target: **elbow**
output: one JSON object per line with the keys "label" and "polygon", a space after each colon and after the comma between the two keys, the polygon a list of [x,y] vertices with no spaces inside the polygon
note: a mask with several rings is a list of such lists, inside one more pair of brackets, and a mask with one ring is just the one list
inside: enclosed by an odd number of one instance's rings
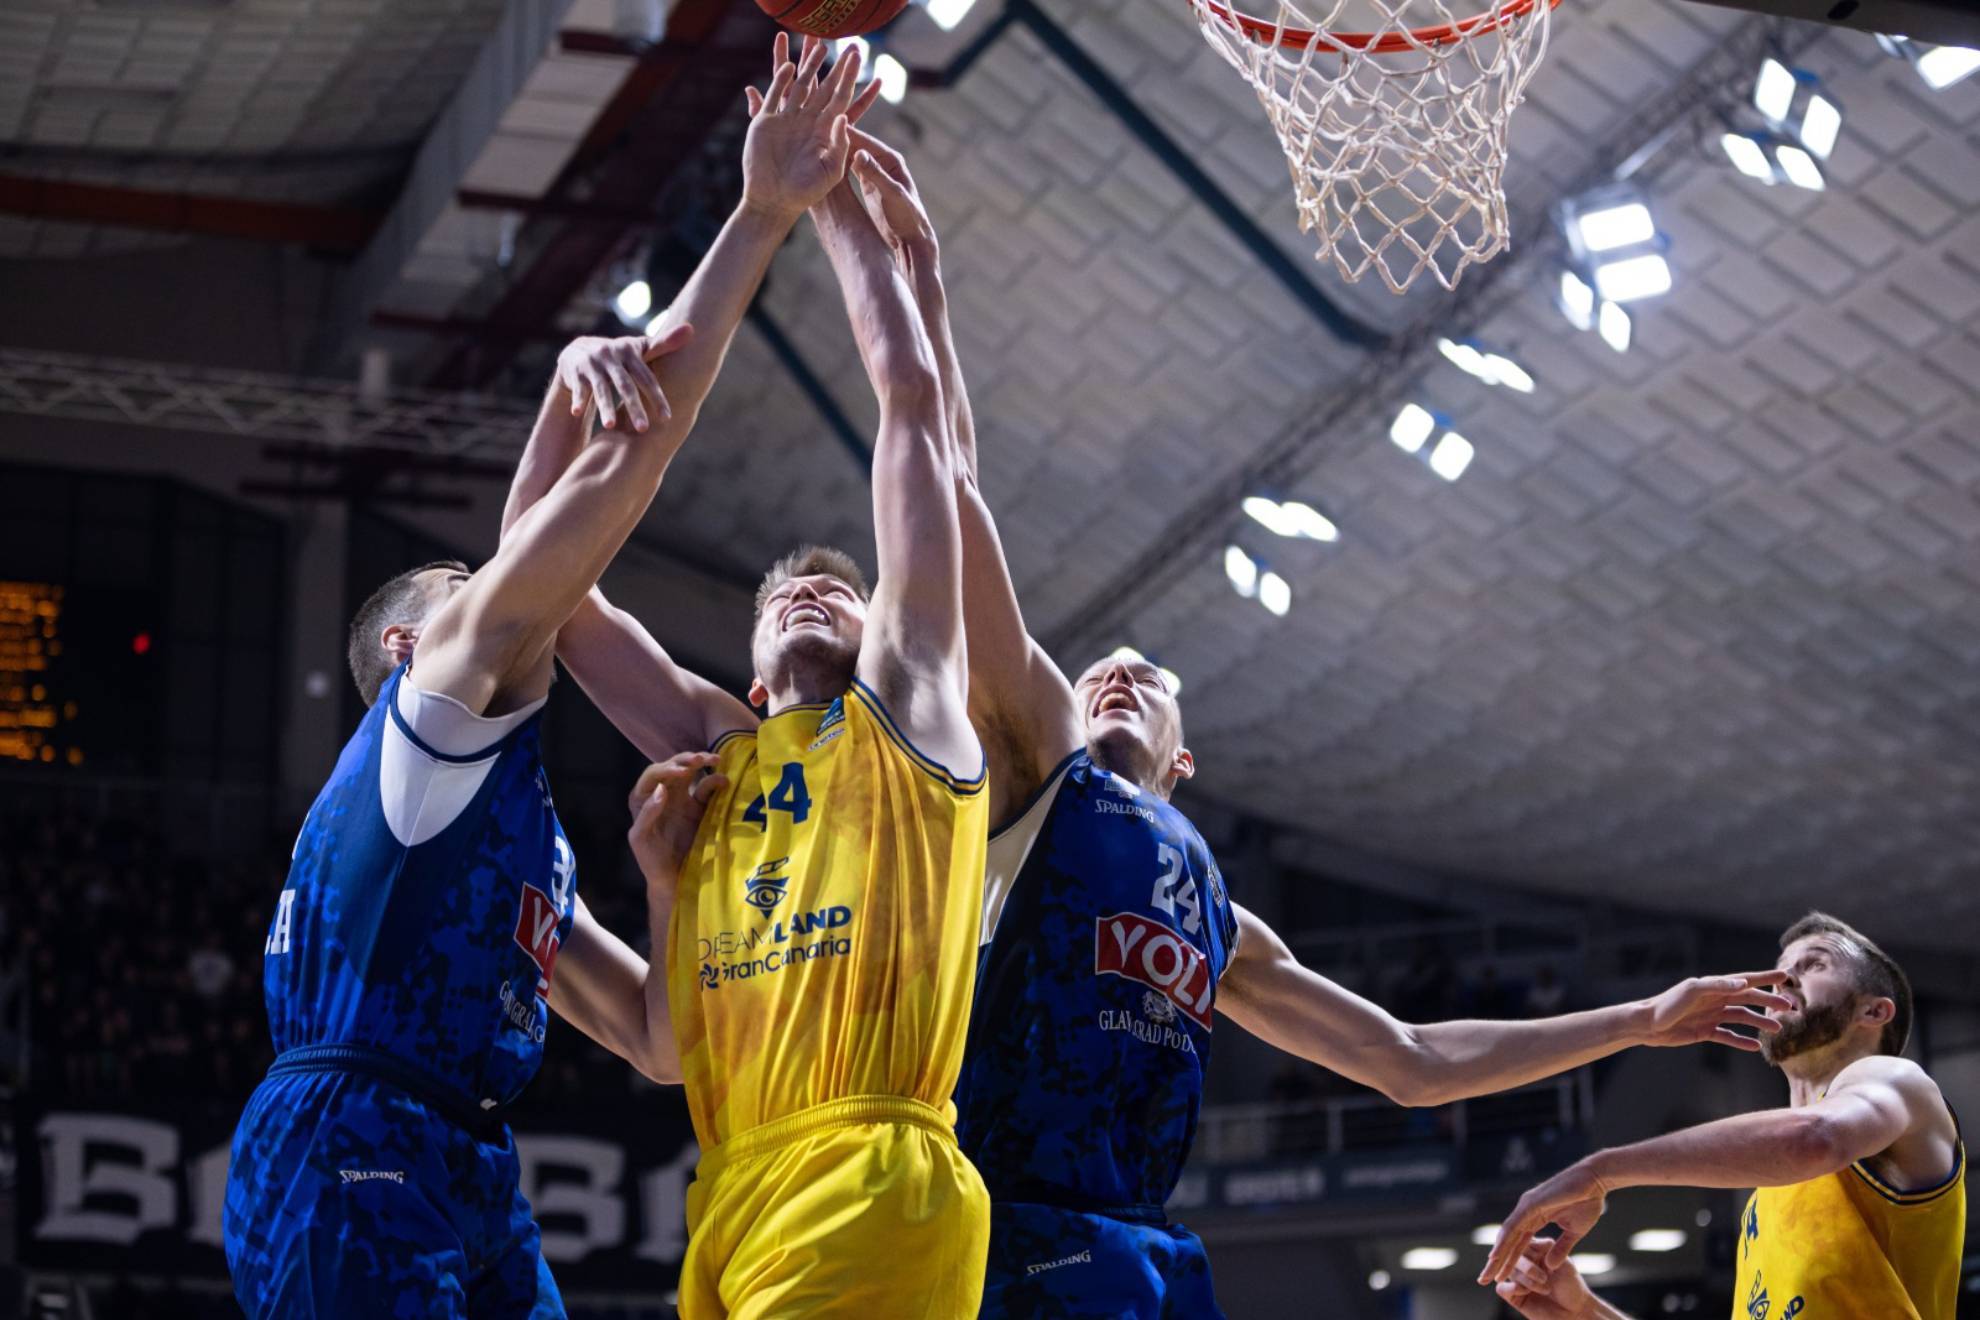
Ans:
{"label": "elbow", "polygon": [[649,1049],[628,1060],[640,1074],[649,1081],[661,1086],[677,1086],[683,1083],[682,1070],[678,1059],[671,1050]]}
{"label": "elbow", "polygon": [[1395,1104],[1407,1108],[1428,1108],[1443,1105],[1461,1097],[1457,1090],[1445,1082],[1443,1072],[1415,1034],[1415,1028],[1405,1026],[1401,1028],[1402,1038],[1383,1052],[1376,1088]]}
{"label": "elbow", "polygon": [[1377,1089],[1393,1103],[1405,1108],[1429,1108],[1448,1103],[1453,1097],[1446,1094],[1418,1069],[1412,1066],[1394,1070],[1393,1075],[1382,1077]]}
{"label": "elbow", "polygon": [[1855,1159],[1842,1128],[1830,1115],[1808,1110],[1790,1110],[1784,1115],[1785,1127],[1780,1140],[1780,1151],[1786,1164],[1795,1172],[1797,1182],[1845,1169]]}

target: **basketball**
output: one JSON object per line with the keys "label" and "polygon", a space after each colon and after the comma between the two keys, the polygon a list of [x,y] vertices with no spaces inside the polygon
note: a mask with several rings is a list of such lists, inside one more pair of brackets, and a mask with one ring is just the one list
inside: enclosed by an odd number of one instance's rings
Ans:
{"label": "basketball", "polygon": [[908,0],[756,0],[760,7],[780,24],[795,32],[827,39],[847,38],[871,33],[894,19],[908,5]]}

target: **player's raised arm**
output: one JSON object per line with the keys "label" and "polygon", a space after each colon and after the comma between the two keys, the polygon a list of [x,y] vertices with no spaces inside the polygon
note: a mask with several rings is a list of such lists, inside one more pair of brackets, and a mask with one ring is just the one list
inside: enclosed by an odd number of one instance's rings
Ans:
{"label": "player's raised arm", "polygon": [[[1011,807],[1026,800],[1062,758],[1082,744],[1079,714],[1071,686],[1060,668],[1028,632],[995,523],[979,485],[974,420],[950,322],[939,259],[911,266],[911,289],[936,361],[956,464],[958,515],[962,546],[962,596],[969,665],[969,710],[990,764],[992,827],[1003,822]],[[925,215],[910,171],[900,153],[861,130],[852,139]]]}
{"label": "player's raised arm", "polygon": [[[580,339],[560,357],[556,382],[513,486],[507,518],[521,517],[560,465],[570,463],[583,447],[583,411],[594,404],[605,427],[645,426],[654,414],[684,435],[701,408],[773,255],[804,206],[843,175],[849,126],[870,105],[878,84],[856,98],[851,93],[858,60],[837,70],[826,95],[806,99],[793,89],[813,86],[824,47],[807,48],[802,70],[789,62],[788,38],[777,36],[768,93],[749,89],[753,117],[744,152],[744,198],[693,276],[660,320],[657,336],[619,340]],[[677,665],[641,623],[593,589],[569,616],[557,639],[557,652],[590,697],[625,736],[653,761],[703,747],[722,730],[753,727],[757,719],[743,702]],[[640,360],[684,323],[696,326],[692,350],[671,358],[662,402],[649,405]]]}
{"label": "player's raised arm", "polygon": [[1732,1029],[1780,1030],[1760,1009],[1789,1007],[1790,1001],[1766,988],[1785,978],[1778,972],[1687,979],[1653,999],[1533,1021],[1468,1020],[1419,1025],[1401,1022],[1386,1010],[1301,965],[1278,935],[1256,915],[1237,905],[1240,937],[1236,954],[1219,987],[1217,1007],[1240,1026],[1269,1043],[1378,1090],[1401,1105],[1426,1106],[1499,1091],[1553,1076],[1636,1045],[1678,1045],[1709,1041],[1751,1050],[1758,1042]]}
{"label": "player's raised arm", "polygon": [[[911,291],[916,270],[939,260],[932,228],[912,196],[862,152],[852,166],[866,205],[848,189],[837,190],[812,211],[819,235],[845,293],[856,344],[880,402],[880,419],[872,476],[878,581],[859,655],[857,676],[876,690],[907,737],[926,755],[956,774],[971,778],[981,764],[981,746],[969,723],[960,580],[961,545],[957,519],[956,466],[934,354]],[[887,214],[890,233],[882,234],[865,207]]]}

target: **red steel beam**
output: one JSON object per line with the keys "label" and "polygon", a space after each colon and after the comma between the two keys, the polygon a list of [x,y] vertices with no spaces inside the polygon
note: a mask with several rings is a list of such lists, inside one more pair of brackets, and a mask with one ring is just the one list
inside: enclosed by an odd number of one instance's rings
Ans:
{"label": "red steel beam", "polygon": [[53,220],[81,222],[165,232],[214,235],[268,242],[290,242],[348,252],[364,245],[382,218],[382,213],[359,208],[258,201],[0,174],[0,212]]}
{"label": "red steel beam", "polygon": [[618,249],[674,172],[695,153],[720,120],[742,106],[742,88],[767,67],[772,23],[758,8],[725,0],[681,0],[671,14],[665,40],[643,52],[611,101],[604,107],[537,209],[547,221],[565,204],[579,200],[576,185],[583,182],[581,203],[592,215],[563,222],[529,268],[518,273],[484,319],[501,337],[458,346],[443,360],[428,381],[435,389],[472,388],[485,385],[511,361],[525,337],[550,325],[566,303]]}

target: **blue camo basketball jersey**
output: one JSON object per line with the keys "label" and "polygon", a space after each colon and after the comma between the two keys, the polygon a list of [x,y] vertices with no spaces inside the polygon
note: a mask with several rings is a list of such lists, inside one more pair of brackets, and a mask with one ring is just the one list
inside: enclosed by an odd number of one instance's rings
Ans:
{"label": "blue camo basketball jersey", "polygon": [[[539,1067],[548,1015],[547,997],[558,949],[569,931],[575,904],[575,860],[555,812],[541,761],[538,708],[470,755],[449,755],[421,740],[406,712],[443,699],[412,690],[404,666],[390,678],[343,752],[302,827],[265,946],[264,991],[275,1050],[327,1045],[363,1045],[416,1065],[484,1107],[512,1102]],[[458,723],[477,720],[457,706]]]}
{"label": "blue camo basketball jersey", "polygon": [[981,961],[968,1053],[958,1091],[958,1138],[997,1201],[1038,1201],[1077,1208],[1160,1207],[1171,1195],[1194,1137],[1211,1034],[1216,986],[1237,944],[1236,917],[1208,847],[1187,819],[1160,797],[1098,767],[1081,751],[1063,762],[1022,815],[990,840]]}

